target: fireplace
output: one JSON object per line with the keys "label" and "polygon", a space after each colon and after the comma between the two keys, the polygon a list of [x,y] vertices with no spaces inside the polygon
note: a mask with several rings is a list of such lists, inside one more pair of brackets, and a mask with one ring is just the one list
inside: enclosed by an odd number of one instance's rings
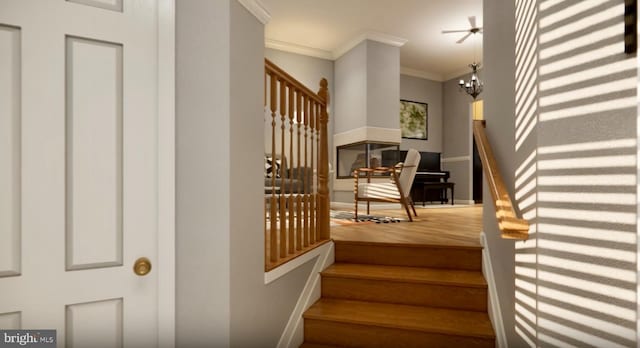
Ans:
{"label": "fireplace", "polygon": [[365,141],[339,146],[337,148],[337,155],[336,159],[337,165],[337,179],[352,178],[354,169],[365,167],[372,168],[383,166],[386,167],[393,166],[401,160],[400,158],[399,144],[395,143],[390,143],[370,141]]}

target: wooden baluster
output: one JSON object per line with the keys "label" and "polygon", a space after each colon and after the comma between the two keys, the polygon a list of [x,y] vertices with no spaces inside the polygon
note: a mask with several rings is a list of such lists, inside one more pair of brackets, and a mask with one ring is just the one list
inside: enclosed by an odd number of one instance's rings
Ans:
{"label": "wooden baluster", "polygon": [[321,240],[326,240],[330,239],[329,219],[329,202],[328,179],[328,138],[327,129],[328,117],[327,108],[329,104],[328,82],[324,77],[320,82],[320,88],[318,95],[324,101],[320,114],[320,139],[319,150],[318,177],[319,184],[318,193],[318,213],[320,214],[319,227],[319,232]]}
{"label": "wooden baluster", "polygon": [[316,160],[317,162],[315,178],[315,196],[314,201],[315,199],[316,221],[316,242],[321,240],[319,232],[319,224],[318,219],[319,215],[318,208],[319,207],[318,200],[318,196],[319,198],[318,192],[319,184],[318,177],[320,158],[319,154],[320,144],[320,135],[319,131],[320,127],[320,121],[319,121],[321,110],[323,104],[318,103],[317,108],[315,120],[316,144]]}
{"label": "wooden baluster", "polygon": [[[278,215],[276,207],[277,205],[275,186],[276,173],[272,170],[272,182],[271,186],[270,209],[270,261],[275,263],[278,259],[277,241],[277,223]],[[277,111],[277,79],[274,74],[270,74],[270,107],[272,120],[271,125],[272,130],[271,134],[272,140],[271,152],[272,162],[272,168],[275,169],[275,157],[276,148],[275,137],[275,131]]]}
{"label": "wooden baluster", "polygon": [[[269,214],[267,214],[270,209],[270,205],[267,204],[266,197],[266,192],[265,194],[265,198],[263,198],[264,215],[265,247],[264,257],[265,265],[265,271],[269,261],[269,254],[267,246],[267,241],[270,237],[267,235],[268,219]],[[268,74],[266,70],[266,66],[265,65],[264,82],[264,101],[263,118],[263,122],[265,122],[264,118],[264,114],[266,111],[268,106],[267,101],[267,76]]]}
{"label": "wooden baluster", "polygon": [[[303,221],[304,225],[303,242],[303,246],[306,247],[309,245],[309,226],[308,209],[309,211],[308,202],[308,195],[306,185],[302,185],[303,199]],[[308,135],[309,113],[309,97],[305,95],[304,100],[304,171],[308,166]]]}
{"label": "wooden baluster", "polygon": [[317,106],[317,102],[313,101],[311,103],[309,118],[309,122],[311,131],[311,137],[310,141],[311,147],[310,151],[311,157],[310,162],[310,169],[304,173],[307,175],[305,179],[310,191],[309,194],[309,198],[310,206],[309,204],[310,226],[310,244],[315,244],[316,240],[316,212],[315,195],[313,181],[315,146],[314,147],[315,137],[315,123]]}
{"label": "wooden baluster", "polygon": [[[296,250],[302,250],[302,233],[301,210],[301,202],[300,187],[299,182],[297,186],[296,207],[296,218]],[[296,105],[297,137],[297,163],[300,164],[300,151],[301,129],[303,109],[302,98],[302,91],[299,91],[296,97]]]}
{"label": "wooden baluster", "polygon": [[[289,195],[287,204],[289,216],[288,220],[289,224],[288,247],[288,253],[293,254],[295,250],[295,236],[294,232],[295,224],[294,218],[295,214],[294,207],[294,200],[293,191],[294,179],[292,175],[290,178],[288,188]],[[288,159],[293,160],[293,141],[294,117],[295,111],[294,106],[295,90],[293,86],[289,86],[288,103],[289,131],[289,154]]]}
{"label": "wooden baluster", "polygon": [[280,92],[279,96],[280,102],[281,126],[281,149],[280,153],[281,163],[280,171],[281,181],[281,185],[279,197],[280,219],[280,228],[279,232],[280,236],[280,257],[283,258],[287,256],[286,242],[287,234],[287,214],[285,200],[284,177],[288,174],[284,172],[286,159],[285,156],[285,131],[286,133],[285,125],[286,117],[285,119],[286,111],[286,84],[284,80],[280,80]]}
{"label": "wooden baluster", "polygon": [[[270,194],[268,180],[265,189],[265,203],[269,205],[265,210],[265,269],[270,270],[291,255],[298,255],[321,241],[330,240],[329,220],[328,133],[327,133],[329,97],[326,78],[321,80],[319,93],[313,93],[280,68],[265,59],[264,94],[265,112],[271,111],[271,155],[275,161],[278,156],[284,170],[285,162],[289,163],[288,179],[283,180],[276,191],[276,172],[271,179]],[[280,108],[280,146],[277,145],[276,126],[278,122],[278,108]],[[287,117],[289,121],[287,139]],[[304,149],[300,142],[304,141]],[[295,168],[296,176],[292,173]],[[304,127],[304,140],[302,133]]]}

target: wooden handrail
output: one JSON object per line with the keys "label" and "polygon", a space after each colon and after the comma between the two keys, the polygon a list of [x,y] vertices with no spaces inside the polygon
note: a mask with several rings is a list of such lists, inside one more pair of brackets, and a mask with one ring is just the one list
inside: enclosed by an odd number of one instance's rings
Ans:
{"label": "wooden handrail", "polygon": [[484,174],[488,184],[493,199],[499,228],[501,232],[502,238],[525,240],[528,238],[529,223],[525,220],[518,217],[514,209],[513,203],[510,197],[498,168],[497,163],[487,137],[485,129],[486,125],[485,120],[473,120],[473,132],[480,159],[481,159]]}
{"label": "wooden handrail", "polygon": [[265,149],[265,157],[271,157],[272,171],[265,181],[265,270],[269,271],[321,245],[330,239],[328,172],[328,135],[327,130],[328,116],[327,107],[329,102],[328,81],[323,78],[320,82],[320,89],[317,93],[312,91],[269,60],[265,58],[265,107],[269,114],[264,120],[271,137]]}
{"label": "wooden handrail", "polygon": [[[287,85],[292,86],[296,89],[301,90],[305,95],[319,103],[324,104],[325,106],[329,103],[321,97],[319,91],[318,93],[314,92],[298,81],[293,77],[281,68],[269,60],[265,58],[265,71],[267,75],[275,75],[281,80],[285,81]],[[327,94],[328,96],[328,89]]]}

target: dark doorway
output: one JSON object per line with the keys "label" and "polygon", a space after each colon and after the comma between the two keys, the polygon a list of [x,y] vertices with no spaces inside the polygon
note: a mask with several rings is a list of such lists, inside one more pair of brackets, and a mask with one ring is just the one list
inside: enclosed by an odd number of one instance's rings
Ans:
{"label": "dark doorway", "polygon": [[473,191],[473,199],[475,203],[482,203],[482,195],[483,197],[482,190],[483,186],[482,179],[483,174],[482,169],[482,164],[478,152],[476,145],[475,139],[473,139],[473,161],[472,165],[473,187],[472,191]]}

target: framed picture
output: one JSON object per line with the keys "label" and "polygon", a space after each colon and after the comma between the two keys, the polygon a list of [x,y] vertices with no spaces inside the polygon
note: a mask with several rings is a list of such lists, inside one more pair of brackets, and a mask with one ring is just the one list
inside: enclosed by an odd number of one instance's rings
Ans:
{"label": "framed picture", "polygon": [[425,103],[416,102],[405,100],[400,100],[400,125],[402,138],[428,140],[428,105]]}

